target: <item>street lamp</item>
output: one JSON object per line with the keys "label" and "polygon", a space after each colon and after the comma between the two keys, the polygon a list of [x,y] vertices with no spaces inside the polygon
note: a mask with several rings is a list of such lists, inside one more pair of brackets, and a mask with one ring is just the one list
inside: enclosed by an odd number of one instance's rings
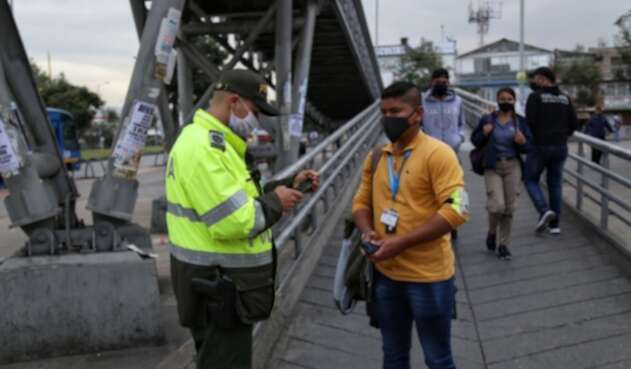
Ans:
{"label": "street lamp", "polygon": [[519,101],[521,106],[524,107],[525,95],[525,50],[525,46],[524,42],[525,36],[525,0],[520,0],[520,42],[519,47],[520,67],[519,76],[520,74],[519,83]]}
{"label": "street lamp", "polygon": [[375,0],[375,46],[379,46],[379,0]]}

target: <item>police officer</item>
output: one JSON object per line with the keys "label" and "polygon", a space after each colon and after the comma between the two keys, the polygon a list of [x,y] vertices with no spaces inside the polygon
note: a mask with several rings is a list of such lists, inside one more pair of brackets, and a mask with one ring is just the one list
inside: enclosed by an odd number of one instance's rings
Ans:
{"label": "police officer", "polygon": [[246,139],[258,125],[258,114],[275,116],[280,113],[267,102],[267,85],[263,78],[253,72],[244,70],[232,70],[221,73],[208,111],[198,110],[191,123],[183,129],[170,153],[166,175],[167,221],[171,255],[171,275],[181,324],[191,330],[197,352],[197,369],[214,368],[246,369],[251,367],[252,345],[252,324],[270,316],[274,300],[274,286],[276,259],[270,227],[279,220],[283,212],[292,209],[303,197],[303,193],[294,189],[310,180],[314,191],[319,183],[318,173],[311,170],[302,171],[292,178],[260,187],[258,172],[249,170],[246,149]]}

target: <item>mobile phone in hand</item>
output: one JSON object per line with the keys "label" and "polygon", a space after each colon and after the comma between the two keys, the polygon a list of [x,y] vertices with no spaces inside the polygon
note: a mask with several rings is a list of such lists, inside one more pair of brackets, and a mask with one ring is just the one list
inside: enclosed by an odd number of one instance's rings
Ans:
{"label": "mobile phone in hand", "polygon": [[366,241],[362,241],[361,245],[362,249],[367,253],[365,254],[371,255],[375,253],[378,249],[378,246],[370,242]]}
{"label": "mobile phone in hand", "polygon": [[313,188],[313,181],[310,177],[303,182],[298,185],[296,189],[297,190],[303,193],[307,193],[312,192]]}

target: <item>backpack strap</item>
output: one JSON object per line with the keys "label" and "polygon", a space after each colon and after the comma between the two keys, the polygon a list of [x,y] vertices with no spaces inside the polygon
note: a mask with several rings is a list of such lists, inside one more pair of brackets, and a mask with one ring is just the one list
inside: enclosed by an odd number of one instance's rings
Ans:
{"label": "backpack strap", "polygon": [[371,156],[371,201],[372,199],[372,189],[374,186],[374,180],[376,169],[380,160],[382,155],[381,155],[383,147],[386,146],[383,144],[381,145],[376,146],[378,147],[373,148]]}

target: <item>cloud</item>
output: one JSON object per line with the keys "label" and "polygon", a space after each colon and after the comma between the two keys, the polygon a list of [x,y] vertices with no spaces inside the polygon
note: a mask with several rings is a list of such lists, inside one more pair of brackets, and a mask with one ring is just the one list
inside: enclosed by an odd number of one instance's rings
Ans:
{"label": "cloud", "polygon": [[[613,23],[621,14],[631,8],[628,0],[585,1],[569,0],[525,0],[526,8],[526,42],[550,49],[558,48],[571,49],[578,43],[589,46],[595,46],[600,37],[610,42],[617,31]],[[459,53],[463,53],[478,46],[478,37],[475,24],[468,24],[468,10],[470,1],[462,0],[421,1],[416,0],[379,0],[380,16],[380,43],[398,43],[400,37],[409,37],[411,41],[416,42],[422,37],[436,41],[441,39],[441,25],[445,25],[445,35],[454,37],[458,42]],[[490,32],[485,38],[489,42],[505,37],[519,40],[519,0],[503,0],[502,5],[502,18],[491,21]],[[375,0],[362,0],[369,25],[374,35],[375,11]]]}
{"label": "cloud", "polygon": [[[15,0],[14,5],[15,16],[28,54],[42,67],[46,69],[46,56],[49,51],[52,57],[52,67],[55,74],[63,72],[71,82],[95,89],[100,85],[101,92],[108,105],[120,107],[124,100],[138,47],[138,43],[128,0],[106,1],[80,0]],[[525,0],[527,13],[526,42],[550,49],[559,48],[571,49],[578,43],[589,46],[595,45],[600,37],[610,41],[617,31],[613,23],[618,16],[631,8],[627,0],[604,0],[600,1],[570,0]],[[475,25],[468,23],[468,0],[380,0],[380,43],[398,43],[401,37],[407,37],[415,44],[422,37],[436,41],[441,39],[441,25],[445,26],[445,34],[457,39],[460,54],[477,47],[478,42]],[[519,0],[504,0],[502,19],[491,21],[490,31],[486,38],[489,42],[504,37],[519,39]],[[374,32],[375,0],[362,0],[370,28]]]}
{"label": "cloud", "polygon": [[27,1],[14,1],[14,13],[19,30],[28,55],[43,69],[47,70],[47,53],[51,53],[52,74],[56,75],[63,72],[72,83],[86,86],[94,90],[99,89],[107,105],[119,107],[123,104],[139,44],[137,38],[128,1],[101,2],[78,0],[29,0]]}

